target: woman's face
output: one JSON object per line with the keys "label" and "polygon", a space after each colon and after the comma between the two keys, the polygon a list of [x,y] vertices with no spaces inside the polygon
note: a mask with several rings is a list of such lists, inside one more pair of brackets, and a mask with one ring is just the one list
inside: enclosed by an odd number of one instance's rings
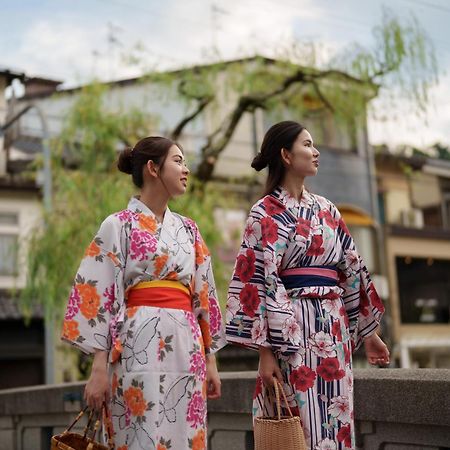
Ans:
{"label": "woman's face", "polygon": [[183,153],[178,146],[174,145],[169,150],[168,154],[160,173],[161,178],[171,197],[175,197],[181,195],[186,191],[189,172],[190,172],[186,165]]}
{"label": "woman's face", "polygon": [[301,177],[312,176],[316,175],[318,170],[320,153],[314,146],[313,140],[309,132],[305,128],[298,136],[293,145],[290,151],[282,149],[282,157],[286,167],[286,170],[296,176]]}

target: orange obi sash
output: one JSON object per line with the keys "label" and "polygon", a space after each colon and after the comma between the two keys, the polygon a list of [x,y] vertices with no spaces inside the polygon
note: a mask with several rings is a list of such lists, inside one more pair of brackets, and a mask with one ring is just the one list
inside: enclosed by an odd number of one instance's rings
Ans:
{"label": "orange obi sash", "polygon": [[186,311],[192,312],[192,297],[189,288],[177,281],[167,280],[155,280],[153,281],[141,282],[134,286],[129,290],[126,302],[126,307],[147,306],[162,308],[179,309]]}

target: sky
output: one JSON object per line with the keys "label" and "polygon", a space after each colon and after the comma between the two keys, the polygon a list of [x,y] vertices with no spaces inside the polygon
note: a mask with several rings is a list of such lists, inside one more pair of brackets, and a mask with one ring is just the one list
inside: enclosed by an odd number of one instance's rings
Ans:
{"label": "sky", "polygon": [[[413,13],[435,47],[440,74],[438,84],[431,89],[427,115],[416,116],[409,103],[400,103],[393,108],[380,101],[372,101],[369,119],[369,139],[372,144],[386,144],[391,147],[405,144],[425,148],[437,142],[450,146],[450,0],[289,0],[24,0],[18,1],[0,0],[0,67],[20,71],[29,76],[37,76],[64,81],[64,86],[80,85],[96,77],[102,80],[118,79],[138,76],[145,70],[165,70],[212,61],[218,58],[231,59],[257,54],[276,57],[281,49],[291,46],[293,42],[310,41],[321,47],[320,58],[325,62],[332,55],[355,42],[368,48],[374,44],[372,29],[381,22],[383,8],[387,7],[399,17],[407,17]],[[130,55],[137,55],[141,64],[132,64]]]}

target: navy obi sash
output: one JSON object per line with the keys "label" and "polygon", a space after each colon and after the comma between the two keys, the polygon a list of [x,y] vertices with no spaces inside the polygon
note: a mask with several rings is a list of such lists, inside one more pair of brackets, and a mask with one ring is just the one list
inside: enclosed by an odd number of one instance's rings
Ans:
{"label": "navy obi sash", "polygon": [[280,278],[286,289],[291,289],[314,286],[336,286],[339,280],[338,269],[334,266],[311,266],[307,267],[303,267],[287,269],[280,273]]}

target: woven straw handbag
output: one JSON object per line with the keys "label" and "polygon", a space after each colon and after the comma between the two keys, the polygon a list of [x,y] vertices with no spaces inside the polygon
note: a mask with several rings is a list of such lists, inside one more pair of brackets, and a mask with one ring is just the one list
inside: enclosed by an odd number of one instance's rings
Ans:
{"label": "woven straw handbag", "polygon": [[106,446],[95,441],[95,436],[101,425],[100,414],[96,414],[93,410],[90,411],[88,421],[83,434],[75,433],[70,431],[83,415],[87,411],[88,407],[85,407],[78,415],[69,427],[61,434],[53,436],[51,440],[51,450],[109,450],[114,449],[114,444],[112,436],[111,422],[105,404],[103,407],[103,419],[108,436],[108,445]]}
{"label": "woven straw handbag", "polygon": [[[278,380],[274,379],[274,387],[276,399],[275,401],[277,412],[277,417],[259,417],[254,419],[254,432],[255,450],[307,450],[306,444],[303,431],[301,424],[300,417],[293,415],[287,401],[283,388]],[[280,390],[289,413],[289,416],[281,416]],[[273,405],[273,395],[268,395]]]}

